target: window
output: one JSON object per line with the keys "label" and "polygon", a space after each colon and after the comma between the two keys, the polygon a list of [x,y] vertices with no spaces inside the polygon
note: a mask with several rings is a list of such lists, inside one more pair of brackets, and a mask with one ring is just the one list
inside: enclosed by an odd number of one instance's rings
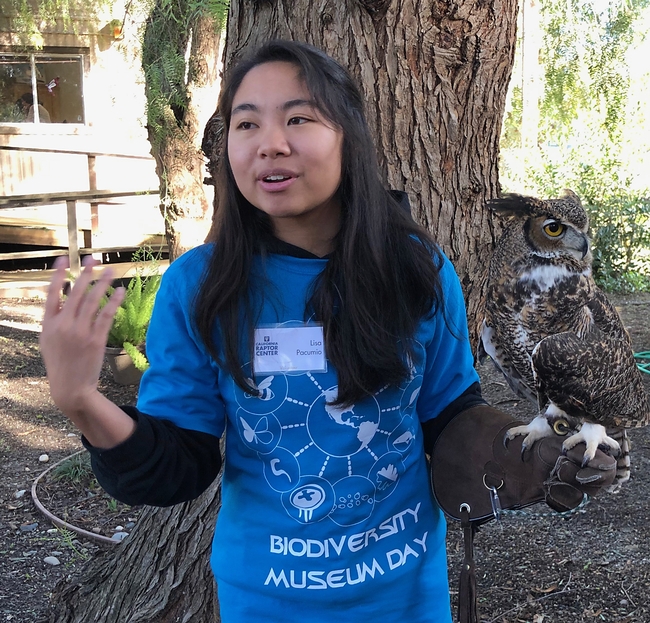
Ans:
{"label": "window", "polygon": [[0,54],[0,123],[70,123],[81,124],[85,123],[82,86],[83,72],[82,55],[38,54]]}

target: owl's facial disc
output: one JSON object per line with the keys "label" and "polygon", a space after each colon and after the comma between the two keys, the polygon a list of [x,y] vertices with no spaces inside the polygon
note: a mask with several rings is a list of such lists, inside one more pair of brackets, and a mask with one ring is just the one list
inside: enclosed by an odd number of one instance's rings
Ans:
{"label": "owl's facial disc", "polygon": [[536,255],[549,258],[554,257],[559,258],[569,256],[582,263],[591,261],[589,254],[590,248],[589,241],[585,233],[575,228],[572,224],[550,216],[538,217],[530,220],[526,228],[528,240]]}

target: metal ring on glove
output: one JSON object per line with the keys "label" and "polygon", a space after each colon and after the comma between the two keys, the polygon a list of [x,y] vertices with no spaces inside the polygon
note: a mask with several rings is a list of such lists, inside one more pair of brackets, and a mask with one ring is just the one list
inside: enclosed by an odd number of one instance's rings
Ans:
{"label": "metal ring on glove", "polygon": [[497,490],[501,488],[504,484],[504,481],[505,480],[501,479],[500,483],[497,487],[489,486],[486,481],[486,478],[487,474],[483,474],[483,483],[486,489],[491,490],[495,489]]}
{"label": "metal ring on glove", "polygon": [[561,418],[556,420],[553,424],[553,429],[556,434],[562,436],[566,436],[570,430],[570,426],[568,421]]}

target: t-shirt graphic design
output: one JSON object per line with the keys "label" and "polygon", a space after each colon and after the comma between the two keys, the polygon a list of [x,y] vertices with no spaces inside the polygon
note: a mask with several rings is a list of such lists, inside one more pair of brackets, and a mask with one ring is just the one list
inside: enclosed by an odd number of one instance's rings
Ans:
{"label": "t-shirt graphic design", "polygon": [[[235,421],[241,440],[252,456],[257,457],[266,483],[279,498],[286,513],[298,523],[308,524],[327,519],[340,526],[353,526],[369,518],[378,504],[394,492],[405,469],[403,459],[409,452],[417,435],[418,423],[415,406],[422,382],[422,375],[412,365],[409,379],[398,388],[385,387],[359,403],[344,407],[333,405],[337,395],[334,373],[301,372],[252,375],[245,365],[249,384],[260,392],[257,397],[235,388],[235,399],[238,406]],[[416,344],[417,349],[423,352],[423,346]]]}

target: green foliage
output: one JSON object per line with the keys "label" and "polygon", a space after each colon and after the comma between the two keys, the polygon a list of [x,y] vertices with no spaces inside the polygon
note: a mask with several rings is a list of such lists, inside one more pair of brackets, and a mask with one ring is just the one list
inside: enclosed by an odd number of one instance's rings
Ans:
{"label": "green foliage", "polygon": [[0,101],[0,120],[3,122],[19,122],[24,120],[24,115],[15,103],[10,102]]}
{"label": "green foliage", "polygon": [[586,205],[590,218],[593,241],[593,267],[595,279],[604,290],[626,292],[650,290],[650,197],[644,197],[620,187],[613,193],[609,193],[599,202],[592,201]]}
{"label": "green foliage", "polygon": [[131,358],[136,368],[142,372],[144,372],[149,366],[148,360],[144,354],[133,344],[129,342],[124,342],[123,345],[124,349]]}
{"label": "green foliage", "polygon": [[[137,368],[142,371],[148,369],[148,362],[141,349],[145,342],[147,331],[155,300],[162,278],[158,270],[158,258],[149,247],[143,247],[134,254],[133,260],[141,263],[127,285],[124,298],[114,317],[112,326],[108,336],[107,346],[122,348],[130,355]],[[102,308],[114,292],[114,288],[110,288],[101,304]]]}
{"label": "green foliage", "polygon": [[113,0],[94,0],[90,3],[79,0],[36,0],[32,2],[28,0],[7,0],[7,13],[13,16],[13,26],[24,47],[39,49],[43,47],[43,37],[40,30],[54,26],[57,22],[61,22],[65,28],[74,28],[73,14],[81,14],[88,18],[94,18],[97,11],[112,5]]}
{"label": "green foliage", "polygon": [[63,462],[52,470],[52,478],[55,480],[62,480],[78,486],[82,485],[94,477],[91,466],[90,456],[88,452],[83,452],[74,455]]}
{"label": "green foliage", "polygon": [[142,50],[142,62],[145,78],[147,101],[147,121],[150,138],[156,144],[162,143],[170,133],[183,126],[183,121],[190,97],[187,87],[194,77],[194,60],[187,53],[192,44],[191,38],[196,29],[198,20],[207,15],[213,19],[216,33],[224,27],[228,10],[228,0],[156,0],[149,16],[143,37]]}
{"label": "green foliage", "polygon": [[585,2],[581,0],[543,0],[541,6],[544,34],[542,57],[545,73],[545,92],[541,107],[542,118],[546,121],[543,131],[547,140],[560,143],[570,135],[573,123],[578,117],[581,110],[600,110],[602,127],[612,140],[616,140],[630,85],[626,54],[634,36],[634,28],[644,9],[649,6],[650,0],[614,0],[608,3]]}
{"label": "green foliage", "polygon": [[499,146],[503,149],[518,147],[521,143],[521,133],[523,106],[523,94],[520,86],[513,86],[511,94],[510,106],[504,117],[502,132]]}
{"label": "green foliage", "polygon": [[85,548],[81,548],[77,547],[78,543],[77,534],[74,532],[60,526],[56,526],[59,535],[63,543],[74,552],[74,559],[79,559],[83,561],[89,560],[91,556],[90,555]]}
{"label": "green foliage", "polygon": [[[565,187],[574,190],[581,198],[590,216],[594,275],[598,285],[609,291],[650,290],[650,189],[644,165],[649,147],[646,107],[650,73],[638,71],[649,49],[643,46],[643,37],[650,23],[650,0],[614,0],[608,3],[578,0],[541,0],[541,19],[544,41],[540,59],[544,75],[544,94],[539,108],[538,149],[523,149],[517,134],[518,85],[511,86],[512,113],[505,118],[501,142],[500,176],[503,190],[545,197],[558,197]],[[638,81],[631,90],[631,74]]]}
{"label": "green foliage", "polygon": [[160,284],[161,276],[157,274],[145,277],[138,272],[129,282],[126,288],[125,297],[117,311],[108,338],[108,346],[123,347],[126,343],[136,347],[144,344],[145,338],[155,299]]}
{"label": "green foliage", "polygon": [[588,96],[588,88],[582,81],[580,54],[577,48],[580,35],[574,19],[569,19],[570,2],[555,3],[548,0],[542,4],[542,15],[546,17],[546,24],[542,57],[545,74],[544,79],[545,91],[541,106],[542,118],[551,121],[549,134],[554,134],[556,138],[567,133],[581,106]]}
{"label": "green foliage", "polygon": [[594,278],[600,287],[611,292],[650,291],[650,190],[640,191],[632,188],[630,178],[625,176],[624,168],[620,162],[606,153],[590,162],[574,151],[565,160],[553,162],[546,158],[537,168],[529,168],[528,173],[535,186],[535,194],[545,197],[558,197],[564,188],[570,188],[579,195],[589,215],[592,246]]}

